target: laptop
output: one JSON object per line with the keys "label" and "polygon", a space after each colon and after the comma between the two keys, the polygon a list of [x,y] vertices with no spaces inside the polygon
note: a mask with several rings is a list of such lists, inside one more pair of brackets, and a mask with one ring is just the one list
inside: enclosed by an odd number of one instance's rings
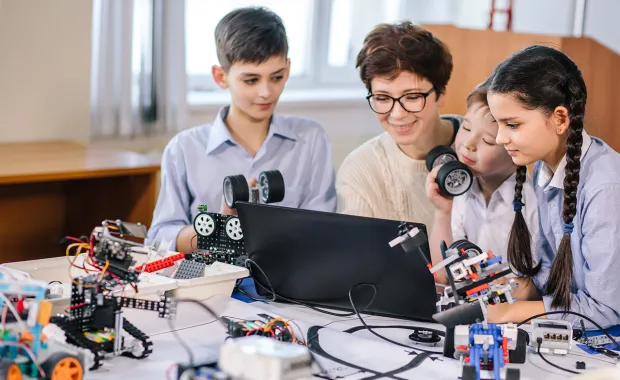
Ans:
{"label": "laptop", "polygon": [[[436,295],[434,279],[420,255],[408,254],[398,245],[392,248],[388,243],[399,235],[400,221],[381,219],[299,209],[266,204],[237,202],[236,206],[244,236],[246,253],[264,272],[277,294],[290,299],[316,306],[349,311],[353,311],[349,298],[349,291],[354,285],[362,283],[372,284],[378,289],[375,299],[365,313],[398,318],[423,321],[433,321],[432,316],[436,311]],[[360,312],[370,301],[375,291],[369,286],[358,286],[351,294],[356,307]],[[258,295],[271,297],[267,282],[258,269],[251,267]],[[430,263],[430,251],[427,242],[420,248]],[[426,228],[424,224],[408,223],[409,228],[416,227],[426,234]]]}

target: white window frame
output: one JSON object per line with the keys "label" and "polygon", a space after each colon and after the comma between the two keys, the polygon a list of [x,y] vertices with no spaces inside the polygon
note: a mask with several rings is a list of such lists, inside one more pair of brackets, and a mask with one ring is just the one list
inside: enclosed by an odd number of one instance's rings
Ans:
{"label": "white window frame", "polygon": [[[286,88],[296,90],[321,90],[333,88],[344,89],[359,89],[362,84],[357,69],[353,67],[330,67],[328,60],[331,19],[333,0],[313,0],[312,22],[308,24],[310,28],[311,42],[306,47],[306,56],[309,57],[306,63],[308,69],[304,75],[289,78]],[[222,92],[214,82],[212,75],[188,75],[188,92],[213,93]]]}

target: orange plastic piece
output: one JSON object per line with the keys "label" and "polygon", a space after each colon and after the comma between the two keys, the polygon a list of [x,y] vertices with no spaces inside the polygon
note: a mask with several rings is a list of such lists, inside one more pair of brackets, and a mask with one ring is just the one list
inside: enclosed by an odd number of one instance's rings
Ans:
{"label": "orange plastic piece", "polygon": [[66,357],[57,362],[52,371],[50,378],[50,380],[82,380],[83,376],[83,368],[80,362],[76,358],[70,357]]}
{"label": "orange plastic piece", "polygon": [[9,368],[7,374],[6,380],[22,380],[22,373],[20,369],[17,364],[13,363],[9,366]]}
{"label": "orange plastic piece", "polygon": [[24,343],[28,343],[32,342],[34,338],[30,331],[23,331],[20,337],[20,342]]}

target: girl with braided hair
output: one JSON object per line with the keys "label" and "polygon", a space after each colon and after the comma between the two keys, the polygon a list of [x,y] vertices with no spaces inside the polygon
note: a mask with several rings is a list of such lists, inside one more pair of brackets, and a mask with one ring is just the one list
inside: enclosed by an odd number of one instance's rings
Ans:
{"label": "girl with braided hair", "polygon": [[[584,129],[587,89],[580,71],[576,64],[562,52],[546,46],[531,46],[511,56],[496,68],[489,89],[487,98],[492,116],[498,124],[497,143],[503,145],[515,164],[519,166],[514,202],[516,214],[508,245],[508,257],[514,271],[522,277],[518,301],[512,304],[500,304],[489,308],[489,321],[497,323],[518,322],[540,313],[554,311],[571,311],[586,315],[604,327],[620,323],[620,245],[617,240],[620,229],[620,155],[599,138],[589,136]],[[522,186],[527,166],[534,163],[533,178],[538,203],[540,236],[532,247],[538,260],[533,259],[530,253],[530,234],[522,215]],[[572,314],[559,313],[547,316],[577,322],[581,318]]]}

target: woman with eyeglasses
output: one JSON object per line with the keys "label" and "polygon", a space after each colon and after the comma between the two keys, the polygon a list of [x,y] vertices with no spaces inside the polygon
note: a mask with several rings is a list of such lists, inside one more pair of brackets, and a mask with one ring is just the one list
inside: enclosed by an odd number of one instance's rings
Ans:
{"label": "woman with eyeglasses", "polygon": [[361,78],[369,92],[367,99],[385,132],[366,142],[349,154],[339,169],[336,182],[339,212],[356,215],[423,223],[431,227],[435,209],[425,194],[425,184],[428,173],[425,160],[429,151],[439,145],[453,145],[462,117],[455,115],[440,115],[439,108],[443,104],[445,91],[453,68],[452,57],[446,45],[436,38],[428,31],[409,22],[404,22],[397,24],[383,24],[378,26],[367,35],[356,60]]}

